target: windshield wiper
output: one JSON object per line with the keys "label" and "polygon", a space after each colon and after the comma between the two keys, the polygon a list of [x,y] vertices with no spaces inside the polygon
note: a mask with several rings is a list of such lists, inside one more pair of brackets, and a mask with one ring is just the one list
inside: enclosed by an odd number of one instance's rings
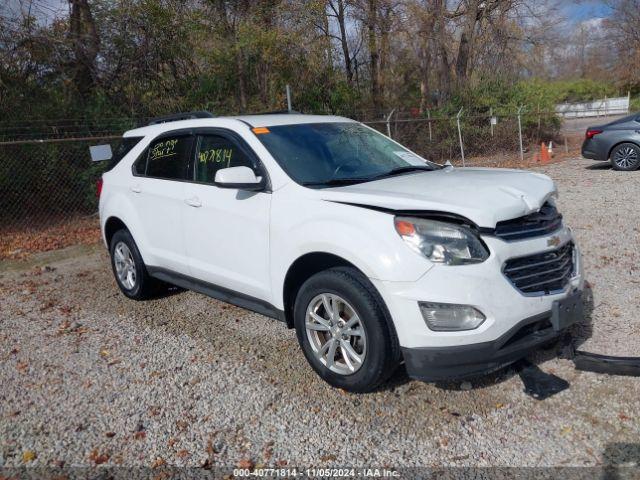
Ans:
{"label": "windshield wiper", "polygon": [[382,173],[368,178],[369,181],[376,180],[401,174],[414,171],[431,171],[435,170],[433,167],[425,165],[414,165],[410,166],[406,166],[393,169],[387,172]]}
{"label": "windshield wiper", "polygon": [[314,186],[341,186],[350,185],[358,183],[366,182],[371,179],[367,177],[355,177],[353,178],[338,178],[330,179],[325,181],[311,182],[303,182],[302,185],[311,187]]}
{"label": "windshield wiper", "polygon": [[396,168],[386,172],[368,177],[338,178],[330,179],[325,181],[311,182],[305,182],[301,184],[304,186],[343,186],[372,181],[413,171],[432,171],[436,169],[430,166],[414,165],[412,166],[407,166]]}

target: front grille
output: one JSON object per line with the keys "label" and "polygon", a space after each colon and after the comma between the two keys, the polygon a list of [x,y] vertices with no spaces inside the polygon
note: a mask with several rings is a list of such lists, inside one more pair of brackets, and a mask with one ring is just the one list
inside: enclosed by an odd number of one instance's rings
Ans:
{"label": "front grille", "polygon": [[538,211],[525,216],[510,220],[498,222],[495,229],[495,235],[507,241],[522,239],[545,235],[553,232],[559,229],[562,225],[562,215],[557,211],[556,207],[547,202]]}
{"label": "front grille", "polygon": [[544,295],[563,290],[568,283],[574,272],[574,244],[570,242],[555,250],[538,254],[508,260],[504,265],[503,272],[513,285],[524,294],[531,295]]}

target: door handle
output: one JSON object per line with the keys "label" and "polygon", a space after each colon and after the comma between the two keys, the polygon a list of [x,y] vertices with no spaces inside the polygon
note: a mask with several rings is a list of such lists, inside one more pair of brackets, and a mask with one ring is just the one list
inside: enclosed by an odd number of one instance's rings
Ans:
{"label": "door handle", "polygon": [[197,208],[202,206],[202,204],[198,197],[191,197],[193,198],[185,199],[185,203],[190,206],[193,207]]}
{"label": "door handle", "polygon": [[130,187],[130,190],[135,193],[140,193],[142,191],[140,186],[138,185],[134,185]]}

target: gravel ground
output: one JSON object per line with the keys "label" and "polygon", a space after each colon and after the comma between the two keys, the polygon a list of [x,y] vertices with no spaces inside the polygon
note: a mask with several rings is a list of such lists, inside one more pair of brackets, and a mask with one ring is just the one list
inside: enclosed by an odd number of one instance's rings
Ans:
{"label": "gravel ground", "polygon": [[[103,465],[143,466],[262,465],[329,466],[333,465],[420,466],[591,466],[640,461],[640,380],[630,377],[613,377],[575,371],[569,361],[556,358],[552,352],[541,352],[533,359],[543,370],[568,380],[570,388],[542,402],[525,395],[518,375],[510,368],[467,384],[434,385],[408,380],[401,370],[375,394],[353,395],[325,386],[306,364],[293,333],[279,323],[188,291],[148,302],[131,302],[117,291],[104,249],[70,251],[47,263],[12,271],[6,263],[0,270],[0,466]],[[640,343],[638,252],[640,173],[620,173],[604,168],[588,168],[593,162],[574,160],[542,168],[557,181],[561,193],[560,205],[568,224],[574,228],[585,257],[587,276],[593,290],[593,302],[588,302],[587,326],[580,329],[584,349],[605,353],[638,355]]]}

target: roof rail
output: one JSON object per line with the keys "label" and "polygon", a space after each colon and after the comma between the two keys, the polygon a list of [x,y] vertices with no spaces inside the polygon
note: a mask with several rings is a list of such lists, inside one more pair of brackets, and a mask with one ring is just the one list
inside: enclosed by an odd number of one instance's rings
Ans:
{"label": "roof rail", "polygon": [[194,119],[210,118],[214,118],[214,115],[212,113],[205,111],[195,111],[193,112],[187,112],[168,115],[154,118],[149,121],[148,125],[156,125],[158,124],[176,121]]}
{"label": "roof rail", "polygon": [[293,110],[287,110],[286,109],[282,110],[268,111],[262,112],[252,113],[248,113],[245,115],[261,115],[282,114],[301,114],[301,112]]}

